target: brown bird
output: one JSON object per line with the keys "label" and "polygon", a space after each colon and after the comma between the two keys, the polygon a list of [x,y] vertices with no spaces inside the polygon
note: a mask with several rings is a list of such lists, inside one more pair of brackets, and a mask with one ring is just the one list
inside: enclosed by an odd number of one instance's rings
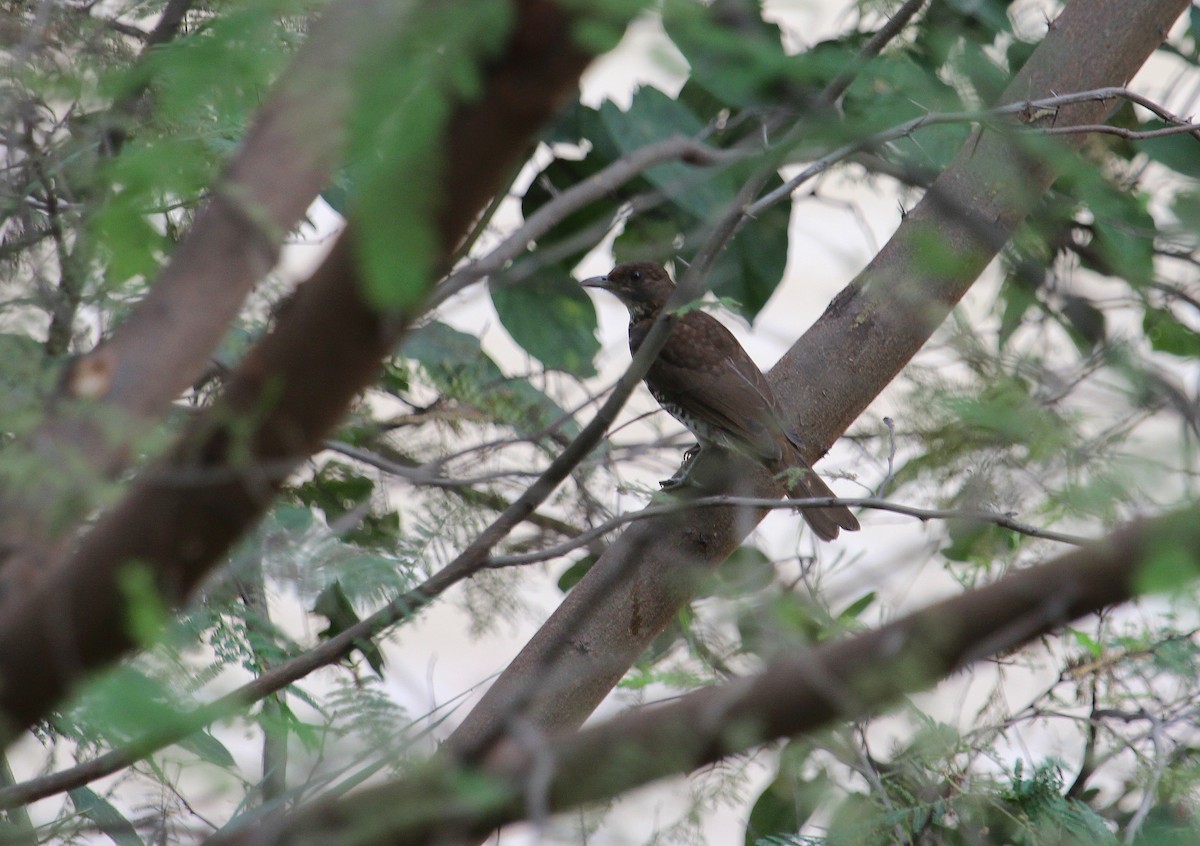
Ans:
{"label": "brown bird", "polygon": [[[735,450],[764,464],[773,474],[783,474],[790,498],[834,497],[834,493],[801,456],[801,440],[783,423],[781,409],[768,381],[732,333],[715,318],[697,309],[679,316],[667,340],[643,380],[659,404],[691,431],[701,450],[710,447]],[[665,268],[651,261],[619,264],[606,275],[583,280],[582,286],[604,289],[617,296],[630,312],[629,346],[635,354],[676,287]],[[805,520],[819,537],[827,541],[837,537],[841,528],[853,532],[861,527],[851,512],[843,506],[803,510]]]}

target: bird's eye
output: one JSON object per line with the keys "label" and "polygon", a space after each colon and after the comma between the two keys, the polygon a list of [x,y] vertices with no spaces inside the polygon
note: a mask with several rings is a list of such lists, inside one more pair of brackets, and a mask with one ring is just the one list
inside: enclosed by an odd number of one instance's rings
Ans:
{"label": "bird's eye", "polygon": [[635,282],[641,281],[643,275],[641,271],[635,270],[630,272],[630,279]]}

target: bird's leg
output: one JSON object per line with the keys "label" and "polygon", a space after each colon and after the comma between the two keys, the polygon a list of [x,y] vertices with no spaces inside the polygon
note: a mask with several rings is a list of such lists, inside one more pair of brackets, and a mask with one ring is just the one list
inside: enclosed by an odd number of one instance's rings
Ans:
{"label": "bird's leg", "polygon": [[698,443],[688,449],[684,455],[684,461],[674,475],[668,479],[660,482],[660,489],[666,491],[673,490],[688,484],[688,476],[695,461],[702,451],[702,446]]}

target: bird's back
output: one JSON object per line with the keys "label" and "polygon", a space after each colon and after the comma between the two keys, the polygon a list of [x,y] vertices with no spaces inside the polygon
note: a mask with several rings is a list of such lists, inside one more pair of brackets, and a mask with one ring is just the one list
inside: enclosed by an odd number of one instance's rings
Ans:
{"label": "bird's back", "polygon": [[[647,387],[663,407],[687,426],[701,440],[741,450],[765,460],[780,460],[782,452],[779,435],[783,432],[777,403],[767,379],[732,333],[712,316],[700,311],[691,311],[678,318],[669,337],[646,376]],[[636,353],[654,321],[648,318],[630,324],[630,351]]]}

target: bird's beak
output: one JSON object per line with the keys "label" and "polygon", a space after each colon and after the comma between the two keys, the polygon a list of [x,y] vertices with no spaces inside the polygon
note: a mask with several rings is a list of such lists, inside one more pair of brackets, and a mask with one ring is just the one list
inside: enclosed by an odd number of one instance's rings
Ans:
{"label": "bird's beak", "polygon": [[584,287],[589,287],[605,289],[609,289],[610,285],[609,278],[605,275],[587,278],[581,281],[580,285]]}

